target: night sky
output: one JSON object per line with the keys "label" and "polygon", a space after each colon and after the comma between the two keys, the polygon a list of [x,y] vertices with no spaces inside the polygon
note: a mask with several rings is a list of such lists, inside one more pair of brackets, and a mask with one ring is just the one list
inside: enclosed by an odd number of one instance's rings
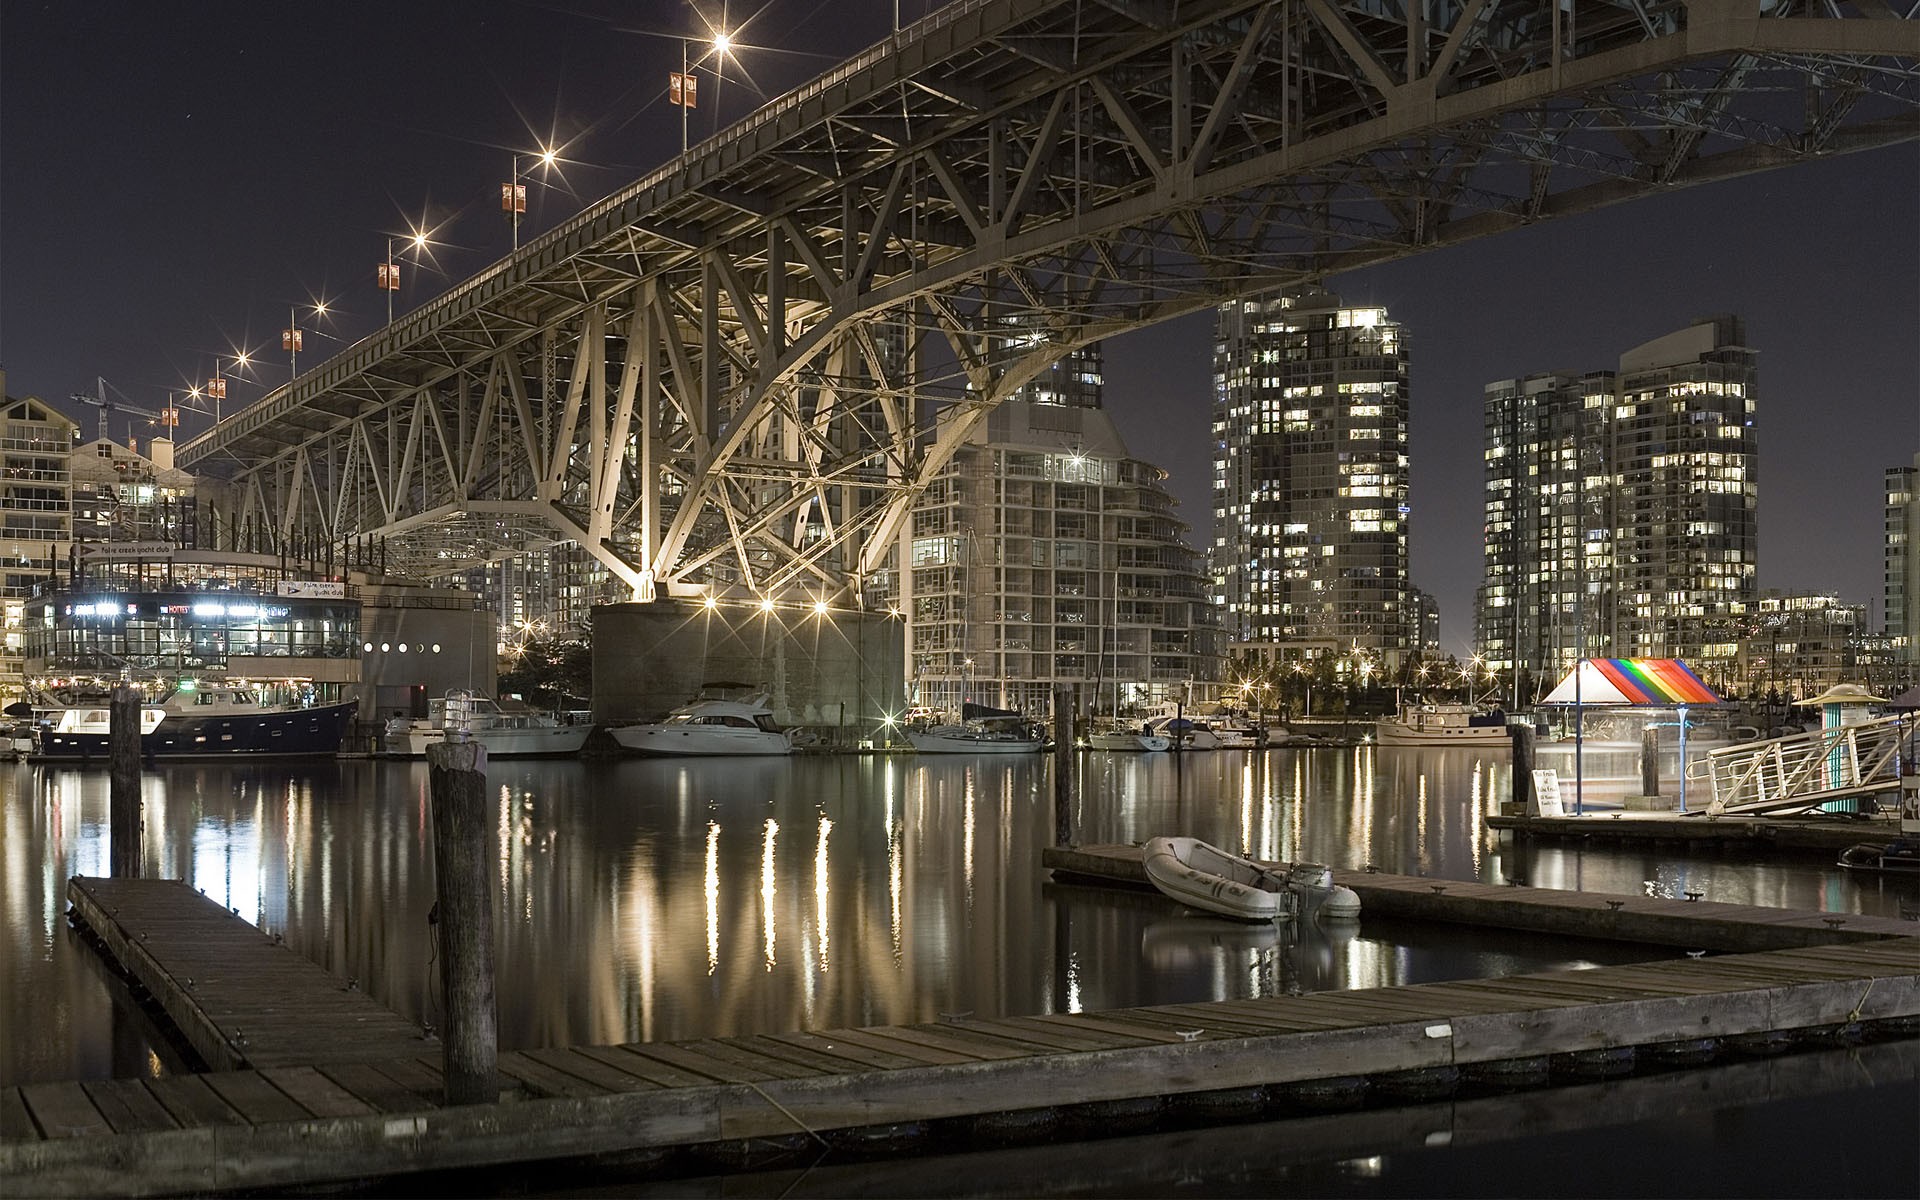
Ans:
{"label": "night sky", "polygon": [[[497,202],[512,153],[563,142],[565,167],[549,181],[534,173],[523,242],[678,152],[680,119],[663,94],[694,21],[681,3],[262,3],[6,3],[0,7],[0,353],[9,393],[58,401],[95,434],[98,410],[65,399],[102,377],[132,404],[154,409],[245,347],[261,365],[231,385],[228,414],[288,377],[278,338],[291,306],[327,299],[335,315],[318,323],[303,314],[307,369],[382,324],[386,310],[372,278],[388,239],[424,223],[435,230],[432,270],[408,273],[397,305],[409,309],[509,252],[509,230]],[[1741,314],[1759,358],[1761,586],[1834,591],[1880,615],[1882,470],[1913,460],[1920,433],[1920,147],[1909,144],[1639,201],[1327,281],[1345,300],[1386,305],[1412,345],[1413,582],[1439,596],[1447,650],[1469,649],[1472,593],[1481,573],[1481,397],[1485,382],[1540,371],[1613,369],[1620,352],[1714,312]],[[1135,453],[1165,465],[1200,545],[1207,520],[1211,317],[1202,314],[1107,344],[1107,399]],[[892,0],[779,0],[727,9],[752,85],[730,68],[717,113],[729,123],[890,31]],[[704,81],[695,137],[715,119]],[[182,436],[204,431],[210,419],[189,413]],[[114,413],[112,432],[124,441],[130,419]]]}

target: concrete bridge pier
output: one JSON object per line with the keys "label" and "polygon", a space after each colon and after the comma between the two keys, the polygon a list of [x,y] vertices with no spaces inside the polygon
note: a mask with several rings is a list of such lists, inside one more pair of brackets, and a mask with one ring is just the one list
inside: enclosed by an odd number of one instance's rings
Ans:
{"label": "concrete bridge pier", "polygon": [[600,722],[653,720],[684,704],[714,683],[735,683],[766,692],[777,722],[819,729],[833,740],[867,736],[889,719],[898,720],[905,708],[904,621],[884,613],[816,609],[810,605],[663,600],[598,607],[593,612],[593,709]]}

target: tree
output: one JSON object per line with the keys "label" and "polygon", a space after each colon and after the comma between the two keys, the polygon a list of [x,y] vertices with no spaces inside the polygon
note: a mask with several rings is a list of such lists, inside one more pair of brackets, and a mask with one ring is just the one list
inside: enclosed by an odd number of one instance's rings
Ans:
{"label": "tree", "polygon": [[588,643],[547,638],[532,638],[503,655],[497,682],[501,693],[520,695],[534,708],[559,709],[574,707],[590,698],[592,687],[592,653]]}

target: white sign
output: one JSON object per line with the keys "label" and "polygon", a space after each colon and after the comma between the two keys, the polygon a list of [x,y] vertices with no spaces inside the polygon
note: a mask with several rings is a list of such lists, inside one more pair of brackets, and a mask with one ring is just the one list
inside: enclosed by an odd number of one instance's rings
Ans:
{"label": "white sign", "polygon": [[346,595],[346,586],[344,582],[336,581],[312,581],[284,580],[279,582],[277,594],[283,597],[299,597],[344,599]]}
{"label": "white sign", "polygon": [[1565,813],[1560,794],[1557,771],[1552,769],[1537,769],[1532,772],[1533,784],[1533,798],[1528,816],[1563,817]]}
{"label": "white sign", "polygon": [[179,549],[174,543],[163,541],[84,543],[77,548],[81,558],[131,559],[173,556]]}

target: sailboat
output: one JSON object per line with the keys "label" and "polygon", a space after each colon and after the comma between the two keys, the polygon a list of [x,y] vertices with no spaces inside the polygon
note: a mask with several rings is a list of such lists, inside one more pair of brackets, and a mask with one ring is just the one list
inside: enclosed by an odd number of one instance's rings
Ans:
{"label": "sailboat", "polygon": [[[1100,662],[1103,677],[1110,660],[1115,667],[1111,727],[1092,731],[1087,738],[1088,747],[1095,750],[1125,752],[1163,752],[1171,749],[1171,739],[1150,729],[1143,722],[1132,728],[1123,727],[1119,720],[1120,682],[1117,676],[1118,652],[1113,648],[1118,622],[1118,588],[1116,571],[1110,588],[1109,607],[1111,618],[1101,631]],[[1096,704],[1099,689],[1102,682],[1096,682]]]}

